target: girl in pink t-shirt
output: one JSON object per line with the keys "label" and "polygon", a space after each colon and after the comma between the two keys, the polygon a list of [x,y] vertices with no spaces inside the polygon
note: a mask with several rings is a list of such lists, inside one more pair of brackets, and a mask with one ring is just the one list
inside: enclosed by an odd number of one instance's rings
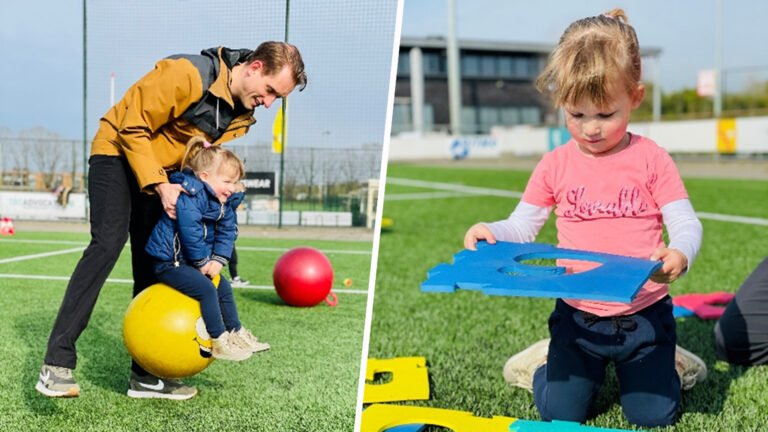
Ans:
{"label": "girl in pink t-shirt", "polygon": [[[504,368],[504,376],[511,384],[531,390],[542,418],[582,422],[587,418],[605,374],[608,362],[615,362],[620,388],[622,410],[631,423],[649,427],[673,424],[680,406],[680,391],[706,378],[706,366],[698,357],[678,347],[668,285],[687,271],[699,249],[702,231],[676,167],[666,151],[647,138],[626,132],[631,111],[639,106],[644,96],[638,40],[623,10],[617,9],[605,14],[576,21],[567,28],[536,84],[540,91],[551,93],[557,104],[563,108],[572,140],[544,156],[534,171],[518,206],[507,220],[473,225],[465,234],[464,246],[474,250],[477,240],[525,242],[533,241],[553,209],[557,217],[558,243],[560,247],[617,254],[663,261],[663,266],[648,281],[631,304],[608,302],[558,299],[549,320],[550,337],[511,357]],[[558,260],[571,273],[590,269],[589,262]],[[662,224],[666,226],[671,243],[665,247],[662,235]]]}

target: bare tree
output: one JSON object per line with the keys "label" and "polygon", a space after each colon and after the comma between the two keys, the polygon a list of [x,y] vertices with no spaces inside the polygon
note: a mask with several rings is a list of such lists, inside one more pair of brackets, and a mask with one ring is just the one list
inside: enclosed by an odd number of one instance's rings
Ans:
{"label": "bare tree", "polygon": [[310,202],[316,197],[313,197],[313,189],[317,184],[317,177],[319,173],[316,156],[319,152],[312,148],[304,148],[300,149],[294,149],[294,153],[297,157],[293,161],[292,167],[293,177],[297,179],[299,184],[306,185],[308,192],[308,199]]}
{"label": "bare tree", "polygon": [[5,127],[0,127],[0,186],[4,184],[4,178],[3,173],[5,170],[6,163],[6,159],[8,155],[7,150],[10,149],[10,141],[14,135],[11,130]]}
{"label": "bare tree", "polygon": [[18,136],[20,145],[22,149],[21,161],[23,162],[24,171],[30,171],[30,161],[37,171],[42,173],[46,190],[52,187],[57,174],[63,165],[63,158],[66,153],[63,147],[65,140],[57,133],[46,129],[42,127],[32,127],[19,132]]}

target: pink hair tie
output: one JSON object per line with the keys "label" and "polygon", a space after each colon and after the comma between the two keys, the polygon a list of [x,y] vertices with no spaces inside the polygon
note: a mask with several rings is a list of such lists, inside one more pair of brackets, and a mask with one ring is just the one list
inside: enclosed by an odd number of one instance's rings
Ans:
{"label": "pink hair tie", "polygon": [[203,146],[204,148],[208,148],[211,147],[211,143],[206,140],[203,141]]}

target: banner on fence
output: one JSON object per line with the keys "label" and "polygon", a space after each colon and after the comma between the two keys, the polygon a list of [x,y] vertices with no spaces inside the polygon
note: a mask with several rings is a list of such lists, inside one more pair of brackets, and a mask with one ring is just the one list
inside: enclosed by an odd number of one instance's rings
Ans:
{"label": "banner on fence", "polygon": [[84,193],[70,193],[67,204],[63,206],[57,202],[57,194],[48,192],[29,192],[1,191],[0,196],[0,216],[24,220],[44,220],[48,221],[67,220],[80,220],[86,218],[86,197]]}
{"label": "banner on fence", "polygon": [[246,172],[245,177],[242,181],[246,189],[246,194],[253,195],[266,195],[277,196],[276,177],[276,172]]}

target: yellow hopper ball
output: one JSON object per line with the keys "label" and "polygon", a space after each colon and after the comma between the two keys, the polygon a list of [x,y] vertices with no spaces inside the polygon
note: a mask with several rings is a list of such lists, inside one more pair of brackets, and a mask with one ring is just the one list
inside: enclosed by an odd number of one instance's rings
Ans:
{"label": "yellow hopper ball", "polygon": [[[164,284],[158,283],[147,288],[134,298],[128,307],[123,324],[123,337],[128,352],[141,367],[156,376],[171,379],[189,377],[205,369],[214,359],[211,355],[211,341],[201,315],[199,302]],[[219,275],[212,281],[218,287]]]}

